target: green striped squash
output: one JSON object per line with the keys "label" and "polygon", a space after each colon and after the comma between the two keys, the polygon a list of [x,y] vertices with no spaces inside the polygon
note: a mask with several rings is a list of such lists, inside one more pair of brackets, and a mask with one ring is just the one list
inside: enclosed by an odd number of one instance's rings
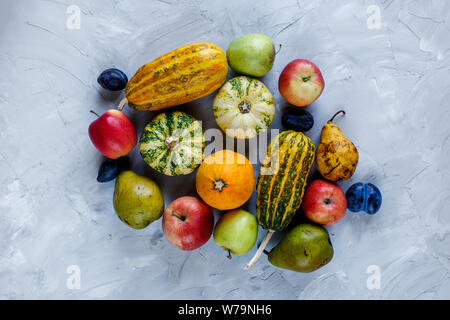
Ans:
{"label": "green striped squash", "polygon": [[145,128],[141,136],[139,144],[139,150],[142,157],[147,164],[154,169],[166,175],[171,176],[185,175],[191,173],[202,163],[205,141],[201,126],[201,122],[197,120],[192,116],[180,111],[161,113],[153,119]]}
{"label": "green striped squash", "polygon": [[272,95],[268,88],[260,81],[246,76],[238,76],[225,83],[219,90],[214,99],[212,108],[214,116],[218,125],[227,135],[241,139],[251,138],[258,135],[269,127],[275,115],[275,103]]}
{"label": "green striped squash", "polygon": [[315,152],[315,147],[310,138],[300,132],[290,130],[282,132],[271,142],[259,176],[257,187],[257,211],[256,215],[259,223],[263,228],[272,231],[280,231],[287,227],[296,212],[299,208],[301,204],[308,176],[314,160]]}

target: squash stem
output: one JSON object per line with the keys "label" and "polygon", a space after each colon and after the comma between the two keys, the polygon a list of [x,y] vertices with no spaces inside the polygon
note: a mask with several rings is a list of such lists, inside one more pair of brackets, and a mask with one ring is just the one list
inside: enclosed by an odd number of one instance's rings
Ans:
{"label": "squash stem", "polygon": [[337,115],[341,113],[343,113],[345,116],[346,112],[344,110],[340,110],[336,112],[329,121],[330,122],[332,122]]}
{"label": "squash stem", "polygon": [[272,236],[275,231],[273,230],[269,230],[266,235],[262,242],[257,251],[253,257],[249,262],[244,269],[245,270],[249,270],[257,261],[260,257]]}
{"label": "squash stem", "polygon": [[218,179],[213,181],[213,190],[219,190],[217,191],[222,192],[224,187],[228,184],[221,179]]}
{"label": "squash stem", "polygon": [[120,111],[122,111],[126,103],[127,105],[128,101],[127,98],[125,98],[121,100],[117,109]]}
{"label": "squash stem", "polygon": [[165,139],[165,144],[168,149],[171,150],[175,149],[179,144],[179,138],[175,136],[167,136]]}

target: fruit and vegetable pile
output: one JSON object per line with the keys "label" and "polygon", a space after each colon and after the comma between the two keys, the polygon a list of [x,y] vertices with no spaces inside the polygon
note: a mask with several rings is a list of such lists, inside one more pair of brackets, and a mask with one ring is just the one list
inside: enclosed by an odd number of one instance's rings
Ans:
{"label": "fruit and vegetable pile", "polygon": [[[270,126],[276,112],[275,102],[270,91],[259,78],[270,72],[277,53],[271,39],[261,34],[249,34],[233,39],[225,53],[217,46],[208,42],[189,44],[163,55],[141,67],[130,80],[119,69],[107,69],[100,74],[97,81],[105,89],[115,91],[125,90],[125,97],[116,109],[109,110],[99,117],[89,125],[89,135],[93,144],[106,158],[99,169],[97,180],[102,183],[116,179],[113,200],[114,209],[121,221],[131,228],[142,229],[163,216],[162,229],[167,240],[180,250],[194,250],[206,243],[212,235],[216,244],[227,252],[228,257],[247,254],[257,242],[258,225],[268,231],[255,255],[245,268],[249,269],[264,252],[268,255],[268,261],[275,266],[299,272],[311,272],[327,264],[333,258],[333,248],[325,226],[335,224],[343,218],[347,210],[375,214],[381,206],[381,193],[373,183],[355,183],[345,193],[336,183],[351,178],[358,166],[358,150],[334,122],[336,116],[346,113],[342,110],[337,111],[323,127],[317,148],[305,133],[314,126],[313,116],[303,108],[316,100],[324,90],[324,80],[318,67],[310,61],[298,58],[289,63],[280,74],[278,88],[283,98],[292,105],[291,110],[282,115],[282,124],[285,130],[272,139],[256,182],[252,163],[243,155],[232,150],[220,150],[204,158],[205,139],[200,120],[184,112],[165,110],[151,120],[138,138],[134,125],[122,111],[126,105],[140,111],[166,109],[204,97],[216,91],[211,108],[217,124],[228,136],[238,139],[248,139],[259,135]],[[198,197],[182,196],[165,207],[163,195],[158,185],[152,180],[128,170],[129,160],[127,155],[137,144],[143,160],[153,169],[167,176],[182,176],[196,172],[195,187]],[[275,247],[268,253],[265,248],[274,232],[282,231],[289,226],[289,230]],[[251,197],[256,188],[257,196],[255,215],[241,208]],[[323,178],[306,183],[313,163]],[[310,222],[292,226],[294,214],[303,214]],[[222,211],[221,216],[215,226],[212,207]],[[227,81],[229,66],[240,75]]]}

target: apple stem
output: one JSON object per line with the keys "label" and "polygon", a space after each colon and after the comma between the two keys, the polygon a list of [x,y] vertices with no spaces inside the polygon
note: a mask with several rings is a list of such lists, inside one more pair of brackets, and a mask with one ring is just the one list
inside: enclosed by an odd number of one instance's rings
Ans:
{"label": "apple stem", "polygon": [[122,111],[126,103],[127,105],[128,101],[127,98],[123,98],[120,102],[118,108],[116,108],[120,111]]}
{"label": "apple stem", "polygon": [[244,269],[245,270],[249,270],[257,261],[260,257],[272,236],[275,231],[273,230],[268,230],[268,231],[265,237],[262,242],[257,251],[253,257],[249,262]]}
{"label": "apple stem", "polygon": [[94,114],[98,117],[100,117],[100,115],[94,111],[92,110],[89,111]]}
{"label": "apple stem", "polygon": [[281,45],[280,43],[278,51],[275,52],[275,56],[279,53],[282,47],[282,43]]}
{"label": "apple stem", "polygon": [[179,219],[179,220],[184,221],[186,220],[186,218],[177,214],[173,209],[172,211],[172,215]]}
{"label": "apple stem", "polygon": [[228,253],[227,257],[228,259],[232,259],[231,251],[228,249],[228,251],[227,249]]}
{"label": "apple stem", "polygon": [[340,110],[336,112],[329,121],[330,122],[332,122],[337,115],[341,113],[343,113],[345,116],[346,112],[344,110]]}

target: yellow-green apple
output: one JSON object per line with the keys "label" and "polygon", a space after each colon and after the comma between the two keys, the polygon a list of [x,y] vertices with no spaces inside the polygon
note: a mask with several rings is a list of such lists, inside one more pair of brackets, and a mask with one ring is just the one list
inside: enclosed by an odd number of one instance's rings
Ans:
{"label": "yellow-green apple", "polygon": [[227,50],[227,59],[230,66],[233,70],[239,73],[255,77],[260,77],[268,73],[272,68],[276,54],[274,44],[270,38],[263,34],[248,34],[236,38],[231,42]]}
{"label": "yellow-green apple", "polygon": [[304,59],[296,59],[291,62],[285,67],[280,75],[278,84],[281,95],[291,104],[300,107],[307,106],[316,100],[321,94],[324,88],[325,83],[319,68],[313,63]]}
{"label": "yellow-green apple", "polygon": [[214,232],[214,240],[216,244],[228,252],[228,258],[231,258],[231,254],[238,255],[238,256],[243,255],[250,251],[257,239],[258,231],[258,226],[256,218],[253,214],[241,209],[236,209],[226,213],[220,218],[215,227]]}
{"label": "yellow-green apple", "polygon": [[347,207],[347,201],[343,191],[337,184],[322,180],[315,180],[309,184],[305,192],[303,199],[302,208],[303,212],[308,219],[316,223],[323,225],[331,225],[336,223],[344,217]]}
{"label": "yellow-green apple", "polygon": [[167,240],[176,247],[182,250],[193,250],[198,248],[207,242],[211,236],[214,226],[214,216],[211,208],[200,200],[194,197],[184,196],[173,201],[164,211],[162,225],[163,232]]}
{"label": "yellow-green apple", "polygon": [[89,125],[89,136],[94,146],[106,157],[112,159],[116,159],[129,153],[134,148],[137,143],[137,136],[136,131],[132,123],[124,113],[118,110],[110,109],[100,116],[92,111],[90,111],[99,117]]}

